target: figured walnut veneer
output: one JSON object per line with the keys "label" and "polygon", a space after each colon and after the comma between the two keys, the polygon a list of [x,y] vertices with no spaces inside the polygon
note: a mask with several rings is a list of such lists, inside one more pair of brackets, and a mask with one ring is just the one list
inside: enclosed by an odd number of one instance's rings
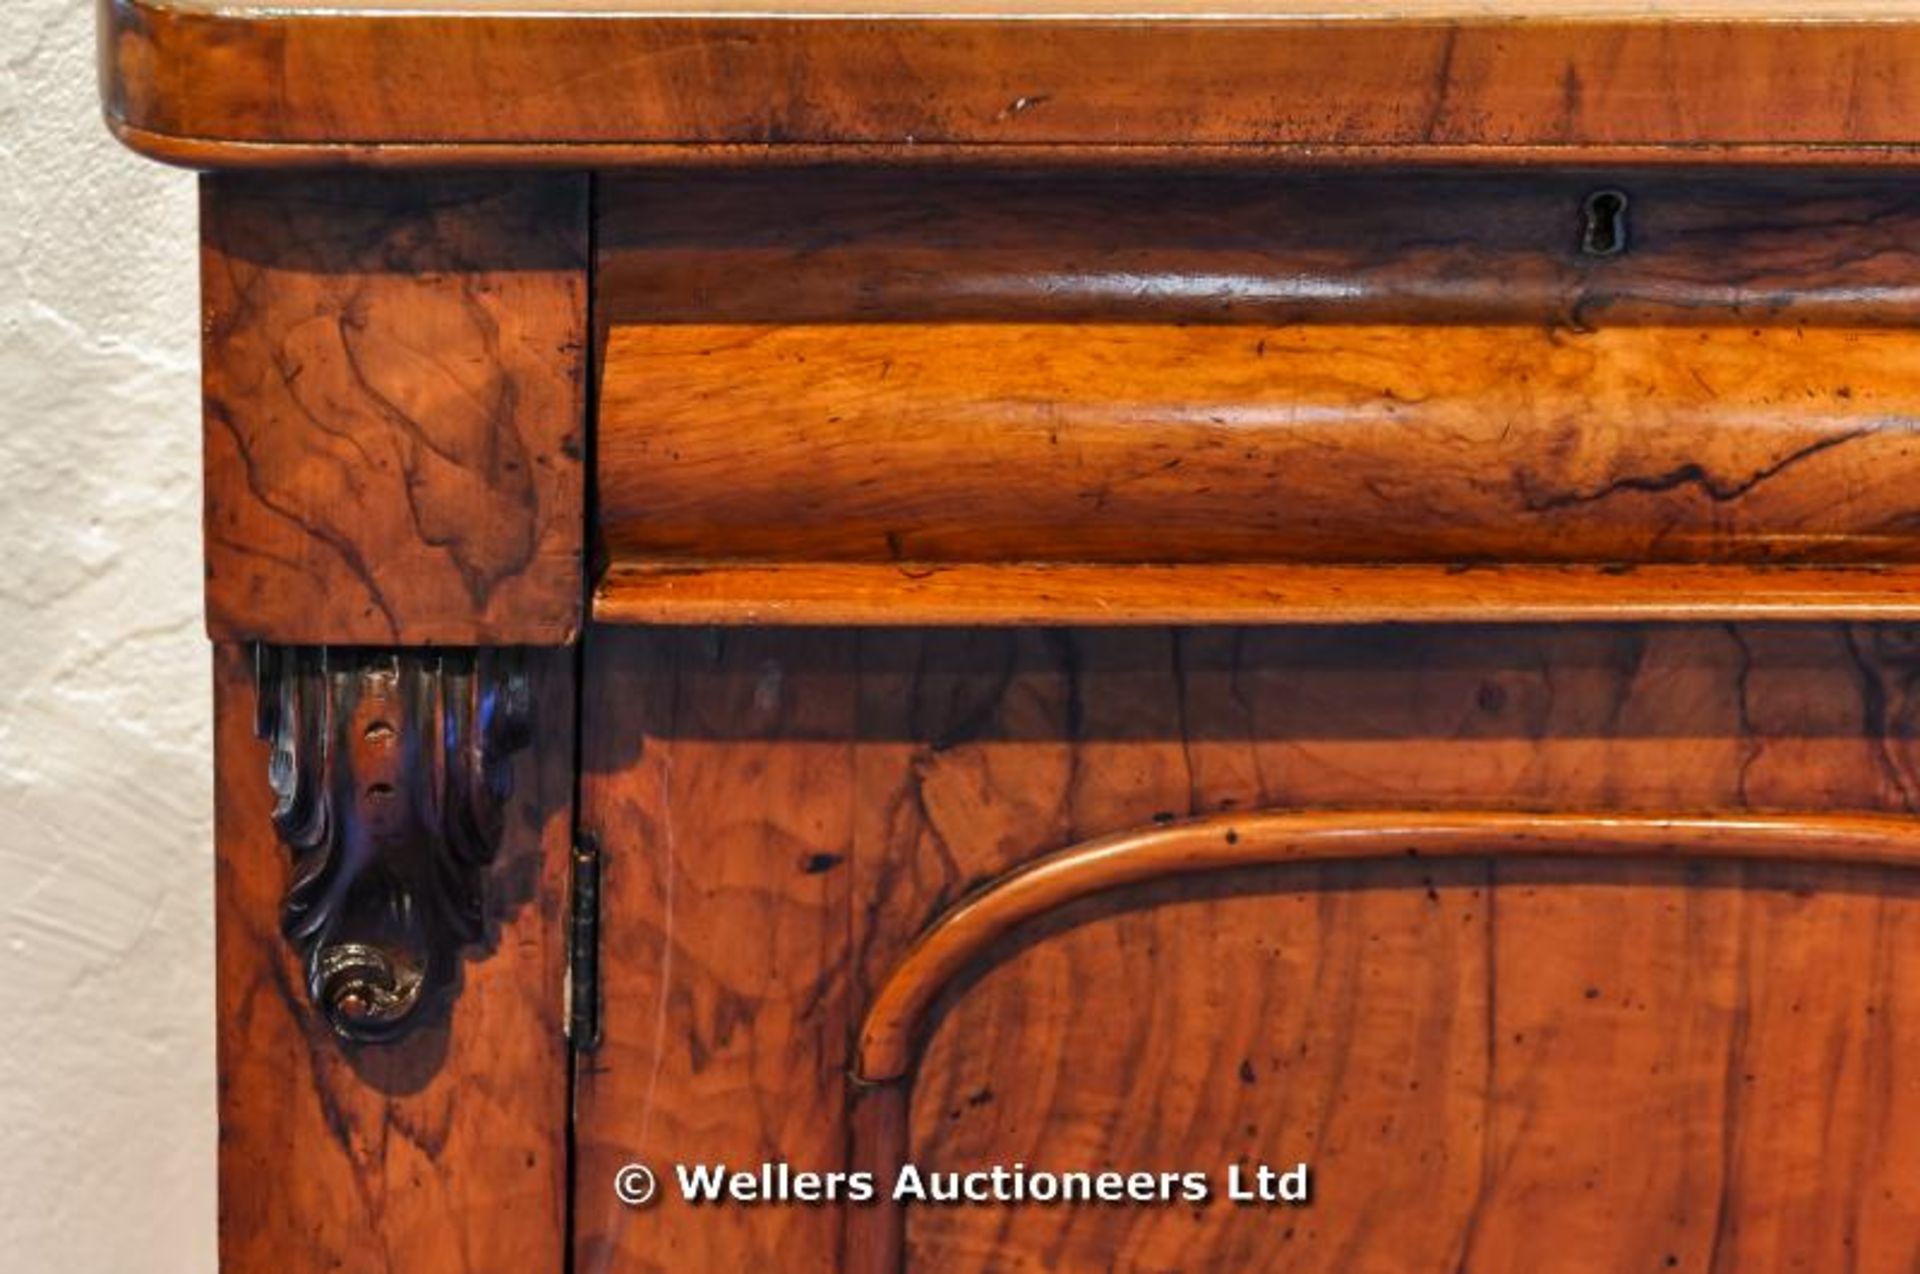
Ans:
{"label": "figured walnut veneer", "polygon": [[907,1079],[928,1013],[941,994],[1018,928],[1058,909],[1102,893],[1182,875],[1302,863],[1359,862],[1389,858],[1442,860],[1461,857],[1686,860],[1734,859],[1909,867],[1920,865],[1920,826],[1905,818],[1792,814],[1679,815],[1611,812],[1531,814],[1507,811],[1358,810],[1298,813],[1223,814],[1117,834],[1040,857],[962,899],[928,927],[899,961],[867,1006],[853,1065],[854,1079],[869,1084]]}
{"label": "figured walnut veneer", "polygon": [[528,164],[570,168],[624,163],[755,162],[859,158],[889,162],[1041,160],[1104,163],[1195,161],[1211,151],[1290,162],[1645,158],[1652,162],[1908,162],[1920,130],[1920,109],[1904,86],[1920,37],[1911,3],[1828,4],[1784,22],[1771,7],[1682,0],[1548,6],[1269,0],[1142,6],[956,4],[718,6],[645,3],[499,5],[354,3],[312,10],[110,0],[103,25],[102,56],[109,119],[128,143],[167,160],[205,166]]}
{"label": "figured walnut veneer", "polygon": [[[225,644],[214,652],[217,972],[220,1258],[222,1271],[490,1274],[506,1269],[559,1270],[567,1242],[568,1053],[563,1027],[565,865],[572,822],[571,742],[575,727],[572,661],[565,651],[526,653],[527,696],[537,708],[533,738],[512,758],[513,792],[500,809],[486,880],[468,879],[482,904],[474,944],[440,951],[457,962],[434,971],[457,995],[425,996],[387,1043],[345,1043],[309,996],[310,967],[285,932],[287,892],[298,880],[273,822],[279,802],[266,780],[274,749],[260,737],[253,651]],[[385,867],[356,839],[322,878],[330,884],[376,884]],[[433,758],[416,756],[391,799],[399,804],[434,800]],[[439,890],[428,845],[414,845],[414,882]],[[365,835],[364,811],[334,808],[350,836]],[[334,908],[303,889],[295,920]],[[366,920],[363,895],[344,916],[346,935]],[[401,811],[387,826],[411,837],[423,834]],[[401,717],[417,746],[434,725]],[[346,766],[309,773],[304,781],[347,776]],[[323,696],[307,725],[328,729]],[[362,781],[380,781],[377,769],[361,768]]]}
{"label": "figured walnut veneer", "polygon": [[603,621],[676,623],[1118,623],[1510,618],[1856,617],[1910,614],[1919,542],[1908,494],[1920,407],[1913,193],[1899,180],[1791,173],[1726,176],[1627,169],[1569,172],[898,173],[843,168],[812,173],[647,174],[607,180],[596,209],[599,529],[607,557],[593,600]]}
{"label": "figured walnut veneer", "polygon": [[[1911,1064],[1917,990],[1905,967],[1920,927],[1910,816],[1920,792],[1914,634],[1898,625],[1653,624],[1079,629],[597,629],[589,647],[582,821],[606,856],[605,1041],[578,1069],[577,1261],[588,1268],[1001,1271],[1470,1269],[1476,1271],[1763,1268],[1792,1261],[1897,1271],[1920,1245],[1910,1142],[1885,1132],[1920,1116]],[[1312,1160],[1318,1201],[1300,1213],[1231,1208],[689,1207],[671,1194],[636,1214],[604,1187],[622,1162],[786,1160],[818,1171],[983,1168],[1190,1170],[1259,1157]],[[918,1048],[910,1083],[862,1083],[895,1074],[908,1040]]]}
{"label": "figured walnut veneer", "polygon": [[608,551],[619,561],[1407,563],[1539,562],[1875,564],[1920,560],[1908,475],[1920,456],[1920,363],[1911,331],[1894,329],[1605,327],[1585,334],[1532,327],[1390,325],[882,324],[665,326],[615,329],[606,351],[599,468]]}
{"label": "figured walnut veneer", "polygon": [[584,529],[585,182],[577,177],[428,177],[381,182],[210,177],[202,200],[208,625],[216,639],[302,644],[536,644],[569,642],[578,630]]}

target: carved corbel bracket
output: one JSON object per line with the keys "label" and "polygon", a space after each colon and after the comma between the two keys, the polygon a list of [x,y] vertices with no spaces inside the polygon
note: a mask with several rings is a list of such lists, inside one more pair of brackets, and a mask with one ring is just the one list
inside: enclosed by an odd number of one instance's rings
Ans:
{"label": "carved corbel bracket", "polygon": [[269,780],[277,799],[272,822],[295,858],[282,916],[283,931],[303,957],[309,996],[341,1037],[362,1043],[394,1039],[455,983],[461,947],[485,934],[485,870],[496,853],[512,783],[511,757],[531,736],[531,695],[521,656],[516,650],[388,649],[260,646],[256,650],[257,733],[270,741]]}

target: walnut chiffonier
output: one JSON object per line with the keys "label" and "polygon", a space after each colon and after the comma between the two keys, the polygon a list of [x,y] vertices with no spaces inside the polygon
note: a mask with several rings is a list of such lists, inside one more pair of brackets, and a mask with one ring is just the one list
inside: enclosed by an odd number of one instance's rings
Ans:
{"label": "walnut chiffonier", "polygon": [[100,43],[108,122],[137,151],[202,172],[206,609],[216,663],[221,1252],[231,1274],[848,1274],[1147,1271],[1349,1274],[1887,1274],[1920,1268],[1920,11],[1914,0],[1171,0],[749,5],[671,0],[106,0]]}

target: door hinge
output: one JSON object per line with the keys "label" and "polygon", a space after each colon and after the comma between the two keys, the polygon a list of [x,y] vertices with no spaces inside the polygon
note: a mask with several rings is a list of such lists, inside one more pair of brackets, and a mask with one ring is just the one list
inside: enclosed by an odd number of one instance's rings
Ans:
{"label": "door hinge", "polygon": [[599,972],[600,888],[601,853],[596,837],[582,832],[573,846],[571,865],[570,913],[566,989],[567,1013],[567,1037],[577,1052],[592,1051],[599,1043],[601,1026]]}

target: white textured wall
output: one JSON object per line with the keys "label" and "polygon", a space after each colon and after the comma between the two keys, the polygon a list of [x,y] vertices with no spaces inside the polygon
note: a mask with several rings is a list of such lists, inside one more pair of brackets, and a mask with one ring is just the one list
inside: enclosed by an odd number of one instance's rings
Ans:
{"label": "white textured wall", "polygon": [[194,177],[135,158],[105,134],[96,103],[92,4],[86,0],[10,0],[0,7],[0,1268],[11,1274],[168,1274],[214,1270],[214,1112],[208,672],[200,620]]}

